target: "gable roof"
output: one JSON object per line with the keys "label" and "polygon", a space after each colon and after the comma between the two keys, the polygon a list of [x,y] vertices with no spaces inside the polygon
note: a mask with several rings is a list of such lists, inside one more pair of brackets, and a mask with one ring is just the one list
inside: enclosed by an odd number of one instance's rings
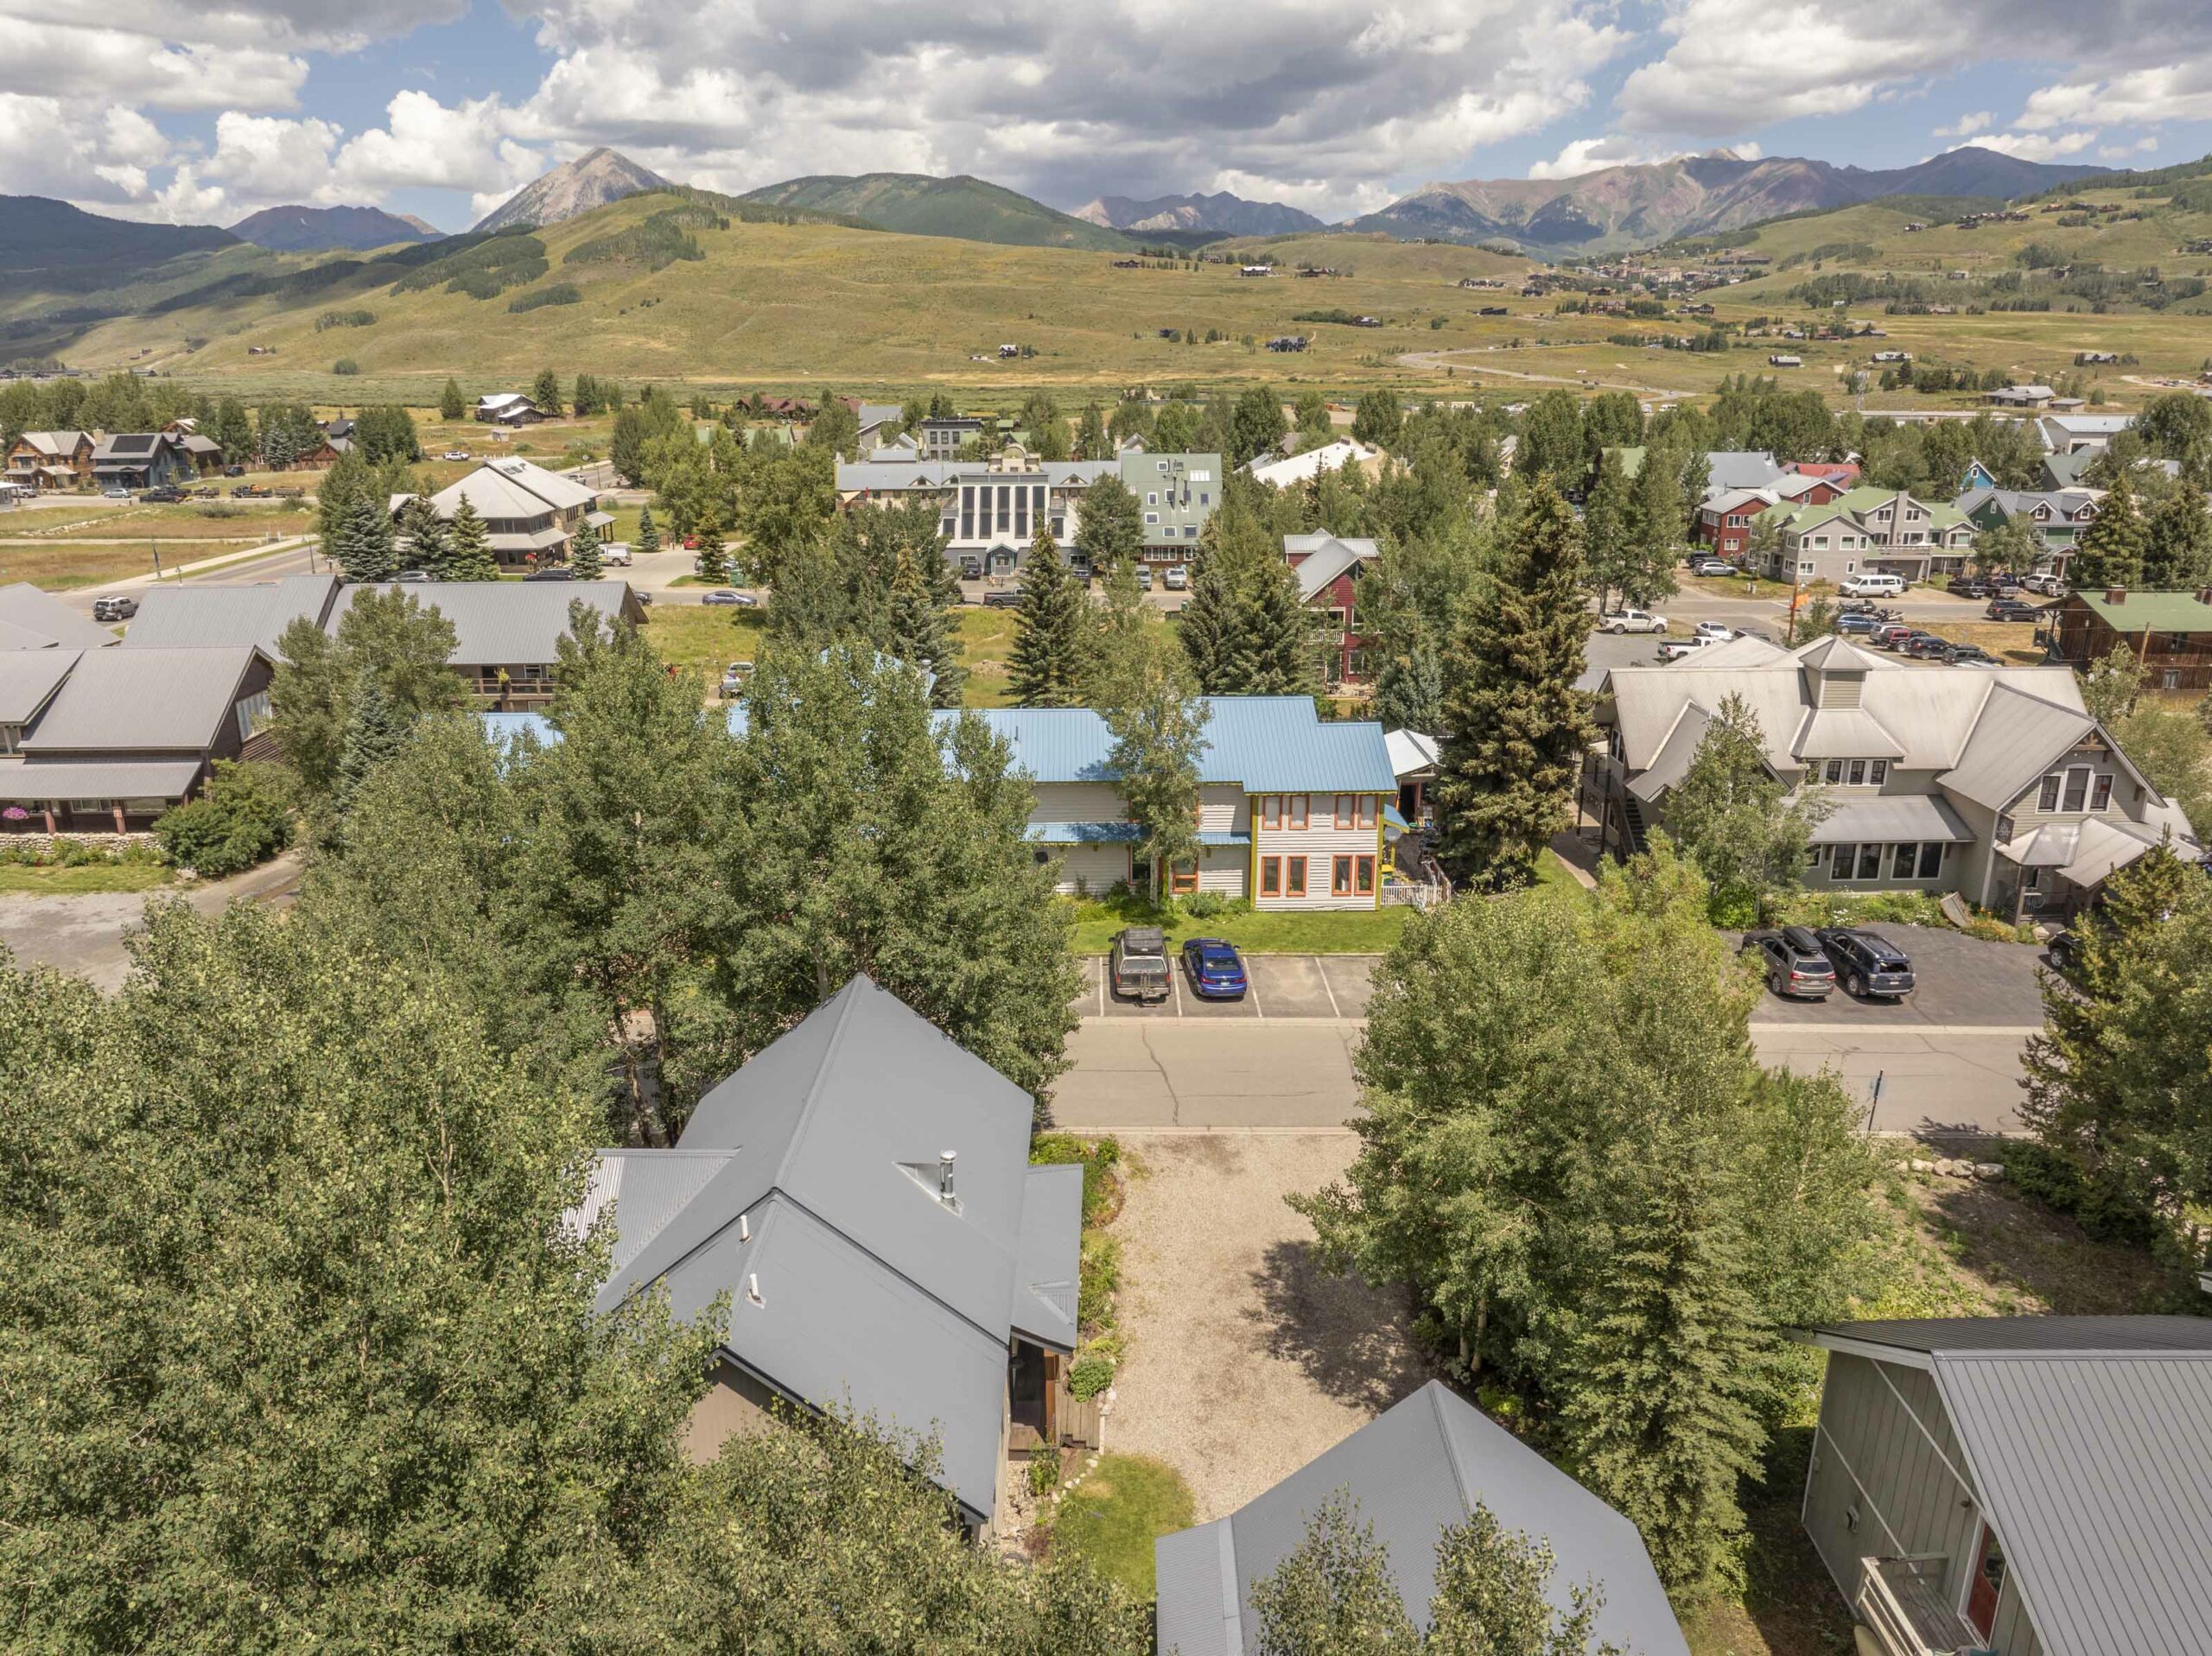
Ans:
{"label": "gable roof", "polygon": [[307,619],[318,626],[324,625],[340,585],[335,575],[293,575],[273,581],[244,585],[156,586],[146,592],[123,641],[125,648],[212,647],[251,644],[276,658],[279,638],[294,619]]}
{"label": "gable roof", "polygon": [[38,454],[59,459],[71,459],[80,446],[92,441],[91,434],[81,430],[61,431],[26,431],[21,434],[17,441],[30,447]]}
{"label": "gable roof", "polygon": [[2085,711],[2053,703],[2009,683],[1995,684],[1955,766],[1942,776],[1942,784],[1960,796],[1995,809],[2004,809],[2058,757],[2097,728]]}
{"label": "gable roof", "polygon": [[472,473],[432,497],[432,504],[442,517],[451,517],[465,496],[481,517],[505,519],[530,518],[554,511],[589,506],[597,498],[594,492],[573,479],[518,457],[488,460]]}
{"label": "gable roof", "polygon": [[1762,488],[1783,474],[1770,451],[1710,451],[1707,454],[1707,492]]}
{"label": "gable roof", "polygon": [[2071,594],[2116,631],[2135,635],[2145,631],[2212,633],[2212,604],[2206,604],[2192,592],[2128,592],[2121,604],[2110,603],[2101,591],[2079,591]]}
{"label": "gable roof", "polygon": [[404,593],[445,616],[454,628],[457,640],[449,662],[463,665],[502,666],[552,663],[557,659],[557,640],[569,630],[569,603],[580,600],[609,619],[635,614],[635,602],[626,581],[608,579],[594,581],[540,582],[514,581],[396,583],[375,588],[350,584],[340,588],[326,625],[334,633],[362,590]]}
{"label": "gable roof", "polygon": [[103,649],[117,643],[115,633],[85,617],[56,597],[26,581],[0,586],[0,651],[58,649],[81,650]]}
{"label": "gable roof", "polygon": [[[1396,780],[1379,722],[1319,720],[1308,696],[1200,697],[1210,711],[1198,765],[1202,783],[1241,784],[1252,792],[1395,792]],[[1089,708],[1034,709],[1000,708],[974,711],[1013,746],[1015,763],[1038,782],[1109,782],[1116,779],[1110,759],[1113,739],[1103,716]]]}
{"label": "gable roof", "polygon": [[[734,1361],[813,1407],[849,1406],[910,1432],[939,1434],[946,1485],[979,1518],[993,1512],[1007,1340],[1014,1331],[1071,1349],[1075,1258],[1080,1226],[1080,1170],[1028,1168],[1032,1098],[865,977],[859,977],[705,1094],[684,1130],[677,1152],[694,1159],[640,1173],[639,1163],[665,1152],[607,1152],[571,1223],[588,1223],[613,1202],[616,1243],[596,1304],[607,1310],[655,1284],[665,1285],[676,1316],[695,1317],[721,1293],[731,1297],[722,1344]],[[955,1152],[953,1202],[939,1199],[940,1152]]]}
{"label": "gable roof", "polygon": [[0,725],[27,725],[55,693],[73,668],[81,652],[74,650],[52,649],[0,650]]}
{"label": "gable roof", "polygon": [[1573,1588],[1593,1580],[1604,1591],[1595,1634],[1648,1656],[1686,1656],[1688,1647],[1634,1525],[1440,1382],[1431,1381],[1311,1462],[1226,1518],[1157,1539],[1157,1647],[1185,1656],[1230,1656],[1252,1648],[1259,1629],[1249,1592],[1302,1543],[1309,1519],[1338,1490],[1347,1491],[1384,1552],[1408,1616],[1425,1629],[1434,1583],[1434,1549],[1445,1528],[1465,1523],[1479,1502],[1505,1527],[1550,1543],[1557,1560],[1546,1592],[1554,1607],[1569,1608]]}
{"label": "gable roof", "polygon": [[1338,577],[1359,564],[1379,556],[1379,549],[1373,538],[1335,536],[1325,533],[1286,535],[1282,539],[1286,557],[1302,553],[1302,558],[1292,566],[1302,600],[1310,600]]}
{"label": "gable roof", "polygon": [[204,752],[229,717],[246,671],[259,652],[248,646],[203,649],[103,650],[86,652],[22,741],[23,751]]}

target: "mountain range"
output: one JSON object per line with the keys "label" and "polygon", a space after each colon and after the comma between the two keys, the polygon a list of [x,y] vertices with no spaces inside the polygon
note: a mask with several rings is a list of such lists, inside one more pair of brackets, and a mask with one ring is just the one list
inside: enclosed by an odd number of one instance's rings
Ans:
{"label": "mountain range", "polygon": [[1102,196],[1075,210],[1072,216],[1104,227],[1136,233],[1157,232],[1212,232],[1233,237],[1306,233],[1327,228],[1324,221],[1310,213],[1280,203],[1252,201],[1226,192],[1211,194],[1167,195],[1141,200],[1122,196]]}
{"label": "mountain range", "polygon": [[887,231],[1020,245],[1077,248],[1096,251],[1129,251],[1136,242],[1116,231],[1057,210],[1007,188],[964,174],[948,178],[893,173],[874,173],[858,175],[815,175],[790,180],[747,193],[739,200],[763,205],[849,215]]}
{"label": "mountain range", "polygon": [[555,224],[636,194],[671,188],[671,181],[602,145],[544,174],[523,188],[473,226],[479,232],[520,225],[543,225]]}
{"label": "mountain range", "polygon": [[394,214],[373,206],[342,206],[326,207],[289,205],[262,209],[231,226],[231,233],[244,240],[272,251],[301,251],[330,249],[363,251],[396,244],[441,239],[445,233],[413,215]]}
{"label": "mountain range", "polygon": [[1432,182],[1387,207],[1350,222],[1351,230],[1470,244],[1503,242],[1539,256],[1618,251],[1722,232],[1789,213],[1830,209],[1885,197],[1910,195],[2012,199],[2106,169],[2031,162],[1971,145],[1904,168],[1872,170],[1790,156],[1746,160],[1726,150],[1654,163],[1623,165],[1565,179]]}

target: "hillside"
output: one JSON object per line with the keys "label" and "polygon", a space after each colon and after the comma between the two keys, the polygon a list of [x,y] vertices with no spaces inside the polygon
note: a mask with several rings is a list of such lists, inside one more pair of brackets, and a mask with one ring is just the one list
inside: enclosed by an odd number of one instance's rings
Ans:
{"label": "hillside", "polygon": [[1170,195],[1139,200],[1122,196],[1101,196],[1075,211],[1073,216],[1102,226],[1139,234],[1157,232],[1211,232],[1230,236],[1267,236],[1325,230],[1324,221],[1304,211],[1279,203],[1248,200],[1226,191],[1214,194]]}
{"label": "hillside", "polygon": [[1010,245],[1127,251],[1137,246],[1137,239],[1060,212],[1005,187],[966,175],[943,178],[918,174],[880,173],[853,176],[818,175],[796,179],[749,192],[741,200],[850,215],[887,230],[913,235],[949,238]]}
{"label": "hillside", "polygon": [[1351,229],[1466,243],[1506,242],[1548,257],[1629,251],[1686,238],[1726,232],[1783,215],[1829,209],[1891,195],[1972,194],[2005,200],[2092,174],[2096,168],[2033,164],[1969,145],[1910,168],[1875,171],[1788,156],[1745,160],[1725,150],[1664,162],[1614,167],[1567,179],[1475,181],[1431,184],[1382,210],[1352,221]]}
{"label": "hillside", "polygon": [[348,206],[323,207],[289,205],[264,209],[232,225],[230,233],[256,245],[278,251],[364,251],[399,244],[441,239],[444,234],[417,218],[391,213],[377,207]]}
{"label": "hillside", "polygon": [[604,145],[544,174],[515,194],[473,227],[479,232],[529,225],[543,225],[559,223],[637,194],[671,188],[671,182]]}
{"label": "hillside", "polygon": [[35,196],[0,196],[0,273],[52,272],[97,266],[103,287],[124,272],[142,270],[182,255],[236,245],[240,238],[229,231],[209,225],[181,226],[112,219],[89,213],[61,201]]}

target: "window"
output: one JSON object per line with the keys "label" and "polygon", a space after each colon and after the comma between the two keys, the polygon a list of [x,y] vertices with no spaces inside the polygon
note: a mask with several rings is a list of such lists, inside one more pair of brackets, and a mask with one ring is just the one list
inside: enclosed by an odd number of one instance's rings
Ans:
{"label": "window", "polygon": [[1282,801],[1281,796],[1268,795],[1260,797],[1261,825],[1263,829],[1277,829],[1281,827]]}
{"label": "window", "polygon": [[1260,895],[1263,897],[1275,897],[1281,894],[1281,858],[1270,856],[1260,859]]}
{"label": "window", "polygon": [[1287,896],[1303,898],[1306,893],[1307,859],[1304,856],[1291,856],[1285,859]]}
{"label": "window", "polygon": [[1873,880],[1880,878],[1880,846],[1872,844],[1865,844],[1859,847],[1858,866],[1855,878],[1859,880]]}
{"label": "window", "polygon": [[1173,865],[1171,870],[1171,890],[1175,895],[1193,894],[1198,890],[1198,866],[1195,859]]}
{"label": "window", "polygon": [[1371,855],[1359,855],[1355,860],[1355,895],[1371,896],[1375,890],[1376,858]]}
{"label": "window", "polygon": [[1147,492],[1145,503],[1148,506],[1155,507],[1160,504],[1158,492]]}
{"label": "window", "polygon": [[1302,794],[1285,796],[1285,810],[1284,825],[1287,829],[1303,830],[1308,827],[1309,796]]}
{"label": "window", "polygon": [[1335,896],[1351,895],[1353,857],[1348,855],[1338,855],[1332,859],[1331,895]]}
{"label": "window", "polygon": [[2042,812],[2052,812],[2057,809],[2062,778],[2055,772],[2042,778],[2039,790],[2037,809]]}
{"label": "window", "polygon": [[1360,806],[1359,826],[1364,828],[1370,828],[1377,826],[1379,819],[1379,796],[1368,795],[1361,796]]}
{"label": "window", "polygon": [[1999,844],[2008,843],[2015,837],[2016,827],[2014,820],[2008,815],[2001,815],[1997,818],[1994,829],[1996,842]]}
{"label": "window", "polygon": [[1842,779],[1844,761],[1838,758],[1830,758],[1826,764],[1824,777],[1826,782],[1830,785],[1840,784]]}
{"label": "window", "polygon": [[1851,879],[1856,848],[1851,844],[1840,844],[1834,847],[1830,854],[1831,878],[1839,880]]}
{"label": "window", "polygon": [[1881,759],[1869,761],[1869,780],[1872,784],[1878,786],[1885,784],[1889,767],[1889,761]]}
{"label": "window", "polygon": [[1864,785],[1866,779],[1866,762],[1862,759],[1853,759],[1848,762],[1847,777],[1849,785],[1855,786]]}
{"label": "window", "polygon": [[1899,843],[1892,847],[1891,876],[1892,879],[1910,879],[1915,877],[1918,847],[1912,843]]}
{"label": "window", "polygon": [[1357,804],[1355,796],[1348,794],[1338,794],[1334,796],[1333,807],[1334,828],[1349,828],[1357,825]]}
{"label": "window", "polygon": [[269,720],[270,714],[270,696],[266,689],[238,700],[235,708],[239,736],[242,740],[252,735],[256,730]]}
{"label": "window", "polygon": [[1923,879],[1935,879],[1940,874],[1942,863],[1946,848],[1942,842],[1923,842],[1919,850],[1918,878]]}
{"label": "window", "polygon": [[2068,812],[2076,812],[2084,809],[2091,771],[2086,767],[2075,767],[2065,773],[2063,809]]}
{"label": "window", "polygon": [[1144,514],[1144,521],[1147,525],[1157,525],[1160,521],[1160,515],[1155,511],[1148,511]]}
{"label": "window", "polygon": [[2103,811],[2110,806],[2113,789],[2113,777],[2107,773],[2100,773],[2095,777],[2093,785],[2089,807],[2092,811]]}
{"label": "window", "polygon": [[1185,539],[1197,539],[1200,531],[1196,525],[1185,525],[1183,530],[1183,535]]}

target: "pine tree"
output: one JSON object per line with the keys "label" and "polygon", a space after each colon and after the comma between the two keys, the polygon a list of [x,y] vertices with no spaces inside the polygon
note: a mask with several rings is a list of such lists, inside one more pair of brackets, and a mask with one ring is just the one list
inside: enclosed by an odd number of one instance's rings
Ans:
{"label": "pine tree", "polygon": [[441,418],[447,422],[456,422],[467,417],[467,405],[456,379],[449,377],[442,391],[439,406]]}
{"label": "pine tree", "polygon": [[1675,592],[1675,569],[1683,553],[1688,512],[1681,483],[1682,457],[1673,449],[1655,446],[1649,449],[1630,490],[1630,532],[1626,551],[1618,567],[1617,585],[1624,603],[1645,607]]}
{"label": "pine tree", "polygon": [[417,492],[401,510],[397,534],[408,542],[407,567],[420,570],[434,581],[452,580],[453,552],[451,531],[425,494]]}
{"label": "pine tree", "polygon": [[944,610],[912,555],[902,550],[890,593],[888,621],[890,654],[924,672],[930,679],[930,705],[938,707],[958,707],[966,675],[957,663],[957,648]]}
{"label": "pine tree", "polygon": [[316,486],[317,533],[327,555],[336,557],[336,549],[344,537],[346,521],[354,504],[372,490],[373,473],[365,458],[357,450],[348,450],[324,473]]}
{"label": "pine tree", "polygon": [[1078,520],[1075,540],[1076,548],[1093,570],[1103,574],[1120,559],[1134,559],[1141,554],[1143,542],[1142,510],[1135,496],[1116,474],[1108,473],[1088,486],[1077,508]]}
{"label": "pine tree", "polygon": [[2150,538],[2126,471],[2121,471],[2098,506],[2097,514],[2082,537],[2069,567],[2069,581],[2077,588],[2092,590],[2109,587],[2136,587],[2141,584]]}
{"label": "pine tree", "polygon": [[661,549],[661,537],[649,505],[641,511],[639,530],[638,549],[640,555],[656,555]]}
{"label": "pine tree", "polygon": [[559,380],[554,371],[549,367],[540,371],[534,384],[531,401],[540,412],[549,417],[559,417],[563,412]]}
{"label": "pine tree", "polygon": [[1177,627],[1200,691],[1211,695],[1282,695],[1311,693],[1317,686],[1318,638],[1311,614],[1300,598],[1295,574],[1280,556],[1273,534],[1243,504],[1231,498],[1212,518],[1190,597]]}
{"label": "pine tree", "polygon": [[590,523],[581,523],[570,542],[569,563],[574,579],[580,581],[595,581],[601,578],[604,566],[598,531]]}
{"label": "pine tree", "polygon": [[717,587],[731,580],[731,572],[723,542],[720,511],[711,504],[702,510],[695,524],[693,534],[696,542],[695,573],[699,581]]}
{"label": "pine tree", "polygon": [[354,498],[347,507],[332,556],[349,582],[378,582],[391,581],[398,569],[392,520],[385,503],[364,492]]}
{"label": "pine tree", "polygon": [[1430,734],[1441,727],[1443,716],[1443,674],[1441,663],[1434,649],[1421,638],[1402,655],[1386,657],[1376,681],[1375,714],[1387,730],[1410,730]]}
{"label": "pine tree", "polygon": [[1584,530],[1588,579],[1598,596],[1600,612],[1611,610],[1615,595],[1628,585],[1634,549],[1636,511],[1632,482],[1625,476],[1618,452],[1601,449],[1595,479],[1585,503]]}
{"label": "pine tree", "polygon": [[1587,713],[1575,683],[1583,670],[1588,620],[1580,587],[1582,566],[1579,530],[1566,502],[1546,477],[1531,488],[1509,532],[1503,569],[1470,600],[1446,663],[1445,735],[1437,791],[1440,856],[1457,877],[1489,890],[1526,884],[1538,858],[1565,820],[1564,806],[1588,732]]}
{"label": "pine tree", "polygon": [[490,543],[488,529],[465,492],[448,526],[450,552],[446,579],[459,581],[487,581],[499,579],[498,561]]}
{"label": "pine tree", "polygon": [[341,819],[350,808],[356,792],[374,770],[397,752],[406,742],[406,723],[396,716],[374,674],[365,669],[358,676],[352,692],[333,798],[334,810]]}
{"label": "pine tree", "polygon": [[1087,641],[1084,596],[1064,566],[1048,526],[1040,523],[1024,572],[1009,666],[1009,684],[1016,706],[1057,707],[1080,705],[1084,650]]}
{"label": "pine tree", "polygon": [[2192,592],[2212,581],[2212,512],[2209,512],[2204,493],[2185,484],[2171,489],[2149,516],[2146,529],[2146,547],[2141,579],[2145,590]]}

